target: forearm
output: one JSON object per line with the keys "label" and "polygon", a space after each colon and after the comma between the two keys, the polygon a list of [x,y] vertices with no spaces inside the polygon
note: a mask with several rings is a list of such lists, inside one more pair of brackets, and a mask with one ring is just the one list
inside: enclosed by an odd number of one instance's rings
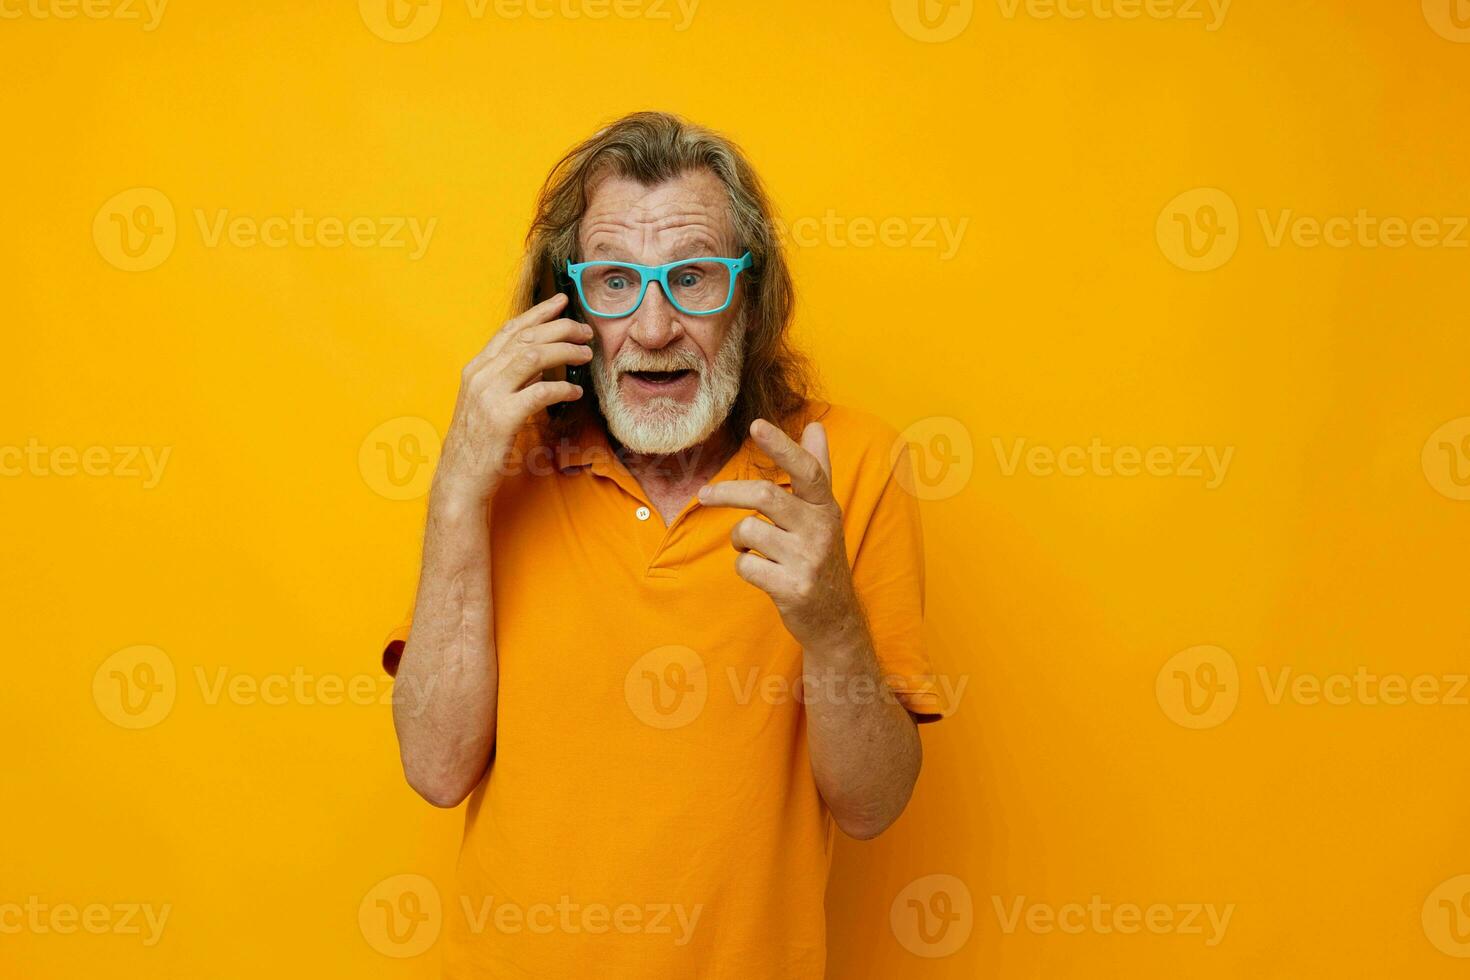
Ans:
{"label": "forearm", "polygon": [[495,738],[498,675],[493,633],[489,508],[519,434],[533,416],[554,404],[580,399],[583,389],[569,382],[544,380],[545,371],[591,361],[591,326],[558,315],[566,309],[569,297],[559,293],[506,322],[462,371],[459,395],[434,476],[412,632],[406,643],[395,687],[394,717],[404,772],[410,784],[429,801],[440,806],[456,806],[477,784],[488,766]]}
{"label": "forearm", "polygon": [[898,701],[882,678],[870,637],[864,627],[803,653],[809,748],[813,771],[819,790],[844,833],[864,840],[878,835],[903,813],[921,766],[921,744],[914,719]]}
{"label": "forearm", "polygon": [[395,684],[394,719],[405,776],[412,787],[437,806],[456,806],[477,785],[488,763],[494,741],[497,683],[490,573],[488,508],[482,504],[454,502],[441,498],[436,487],[426,526],[422,567],[412,626]]}

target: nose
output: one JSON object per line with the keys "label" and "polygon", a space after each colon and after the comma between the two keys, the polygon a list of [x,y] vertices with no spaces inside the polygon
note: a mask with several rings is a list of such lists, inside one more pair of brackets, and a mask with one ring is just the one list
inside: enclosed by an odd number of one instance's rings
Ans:
{"label": "nose", "polygon": [[666,347],[681,337],[684,331],[680,318],[681,314],[669,303],[659,283],[653,282],[649,286],[643,302],[634,314],[628,333],[644,350],[656,350]]}

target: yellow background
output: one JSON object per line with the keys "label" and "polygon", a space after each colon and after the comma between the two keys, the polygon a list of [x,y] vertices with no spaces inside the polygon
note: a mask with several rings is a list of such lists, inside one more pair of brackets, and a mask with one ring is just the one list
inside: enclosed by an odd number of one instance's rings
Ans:
{"label": "yellow background", "polygon": [[[670,0],[638,17],[509,16],[447,0],[421,40],[387,41],[371,2],[170,3],[154,30],[120,16],[60,18],[58,0],[6,0],[0,26],[5,384],[0,387],[0,446],[168,448],[167,468],[151,488],[112,455],[108,476],[62,476],[29,464],[0,478],[0,584],[8,640],[0,726],[10,755],[0,816],[0,903],[170,905],[162,941],[146,948],[137,934],[0,933],[3,976],[435,976],[437,954],[382,956],[358,919],[366,895],[398,874],[447,882],[462,817],[421,803],[400,779],[387,705],[323,702],[323,677],[378,693],[376,646],[411,598],[423,499],[393,500],[363,443],[383,423],[444,429],[461,367],[501,320],[533,193],[554,158],[602,122],[633,108],[668,108],[730,133],[750,152],[789,222],[833,219],[794,248],[801,342],[819,361],[829,395],[914,430],[937,483],[925,488],[930,640],[940,671],[965,690],[955,717],[925,731],[925,774],[903,821],[875,843],[840,845],[829,897],[832,977],[1459,976],[1467,969],[1467,796],[1461,766],[1470,706],[1274,700],[1260,674],[1437,676],[1446,696],[1468,664],[1465,575],[1470,509],[1457,478],[1470,470],[1466,248],[1270,243],[1280,214],[1448,219],[1470,213],[1470,48],[1445,3],[1234,3],[1223,18],[1101,17],[1117,8],[1090,0],[1075,19],[999,2],[929,7],[930,30],[905,0],[806,4],[701,0],[686,28]],[[415,217],[437,221],[428,249],[210,246],[199,222],[231,216]],[[1004,930],[996,905],[1089,903],[1235,905],[1223,942],[1198,935]],[[1224,480],[1006,467],[1016,441],[1057,449],[1106,445],[1232,449]],[[105,204],[129,188],[156,188],[174,208],[172,252],[148,270],[123,271]],[[106,659],[143,644],[175,668],[167,716],[143,729],[114,724]],[[1169,202],[1199,187],[1223,192],[1239,217],[1220,217],[1223,266],[1186,272]],[[1237,674],[1209,727],[1179,725],[1171,657],[1204,645]],[[903,890],[936,874],[958,918],[935,946],[917,938]],[[242,688],[211,698],[217,680],[295,674],[315,679],[274,705]],[[955,254],[922,244],[925,219],[967,224]],[[1214,194],[1177,212],[1202,229]],[[860,230],[896,218],[886,242]]]}

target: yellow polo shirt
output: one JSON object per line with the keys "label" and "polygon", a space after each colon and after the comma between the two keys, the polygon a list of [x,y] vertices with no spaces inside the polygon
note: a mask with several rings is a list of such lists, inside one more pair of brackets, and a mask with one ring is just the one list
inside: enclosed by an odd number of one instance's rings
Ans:
{"label": "yellow polo shirt", "polygon": [[[835,826],[811,775],[801,688],[802,654],[767,595],[737,577],[729,534],[742,512],[690,503],[668,528],[597,429],[555,450],[528,425],[492,506],[492,588],[500,690],[492,767],[469,799],[455,890],[443,898],[445,976],[512,978],[816,980],[825,972],[824,896]],[[887,682],[907,709],[926,720],[946,711],[922,646],[923,558],[918,506],[898,477],[909,453],[894,451],[897,434],[870,415],[814,402],[806,411],[827,426],[836,500],[842,506],[848,555]],[[787,477],[748,439],[715,480]],[[393,669],[408,633],[407,622],[390,636],[384,662]]]}

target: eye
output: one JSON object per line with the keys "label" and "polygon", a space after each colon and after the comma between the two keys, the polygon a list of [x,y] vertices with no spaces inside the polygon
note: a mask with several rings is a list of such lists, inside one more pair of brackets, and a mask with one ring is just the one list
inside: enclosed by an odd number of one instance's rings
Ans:
{"label": "eye", "polygon": [[678,275],[676,281],[676,285],[686,288],[691,288],[698,285],[701,277],[696,271],[690,270],[683,270]]}
{"label": "eye", "polygon": [[627,277],[619,274],[615,274],[607,278],[605,284],[609,289],[619,290],[627,288],[629,284]]}

